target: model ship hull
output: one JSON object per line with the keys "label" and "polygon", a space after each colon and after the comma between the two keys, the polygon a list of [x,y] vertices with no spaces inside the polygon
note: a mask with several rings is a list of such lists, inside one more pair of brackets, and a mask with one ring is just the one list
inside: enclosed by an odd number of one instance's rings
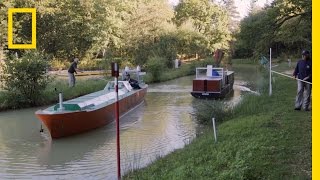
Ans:
{"label": "model ship hull", "polygon": [[233,86],[231,85],[227,85],[227,86],[223,88],[220,92],[201,91],[195,91],[191,92],[191,95],[196,98],[205,99],[215,99],[224,98],[233,92]]}
{"label": "model ship hull", "polygon": [[[115,102],[112,103],[98,109],[87,110],[83,111],[65,112],[57,113],[53,114],[47,113],[41,110],[37,111],[36,115],[45,125],[49,131],[52,138],[59,138],[72,135],[77,134],[91,130],[97,128],[104,126],[115,120]],[[139,104],[143,101],[147,91],[147,87],[137,90],[132,94],[121,99],[119,99],[119,110],[120,116],[124,114]]]}

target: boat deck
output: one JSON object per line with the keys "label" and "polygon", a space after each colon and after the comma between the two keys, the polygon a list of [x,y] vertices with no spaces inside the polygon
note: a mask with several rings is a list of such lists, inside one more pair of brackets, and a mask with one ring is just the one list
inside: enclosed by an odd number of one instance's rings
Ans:
{"label": "boat deck", "polygon": [[[58,109],[60,107],[59,103],[50,107],[46,108],[48,109],[43,110],[43,112],[52,114],[53,113],[58,113],[70,111],[88,111],[98,109],[110,104],[114,103],[116,99],[116,93],[114,92],[114,88],[104,88],[106,89],[102,90],[82,96],[69,100],[63,102],[63,110]],[[123,89],[119,89],[118,94],[119,100],[131,95],[140,89],[134,90],[132,88],[129,92],[127,89],[123,88],[124,86],[121,88]]]}

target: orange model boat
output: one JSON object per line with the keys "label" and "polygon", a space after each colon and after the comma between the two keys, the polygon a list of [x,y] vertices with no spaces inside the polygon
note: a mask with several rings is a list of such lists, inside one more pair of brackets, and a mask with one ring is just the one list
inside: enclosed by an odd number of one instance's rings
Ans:
{"label": "orange model boat", "polygon": [[[103,90],[83,96],[57,104],[46,109],[36,111],[36,116],[43,122],[50,132],[52,138],[59,138],[84,132],[106,125],[115,120],[115,110],[116,94],[114,91],[114,81],[110,81]],[[140,79],[139,82],[140,89],[133,89],[128,81],[119,81],[118,84],[119,90],[118,94],[119,100],[119,109],[120,115],[122,115],[142,102],[147,92],[148,85],[144,84]]]}

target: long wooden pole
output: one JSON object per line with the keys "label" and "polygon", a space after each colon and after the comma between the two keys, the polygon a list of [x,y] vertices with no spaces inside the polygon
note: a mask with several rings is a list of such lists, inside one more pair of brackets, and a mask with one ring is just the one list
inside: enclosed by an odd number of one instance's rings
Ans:
{"label": "long wooden pole", "polygon": [[[118,180],[122,179],[121,178],[121,170],[120,165],[121,167],[120,160],[120,135],[119,130],[120,132],[119,123],[119,106],[118,89],[118,76],[116,75],[115,78],[115,82],[116,100],[115,106],[116,116],[116,135],[117,153],[117,172]],[[115,73],[118,74],[119,70],[118,64],[116,62],[115,64],[115,68],[114,68],[117,73]]]}
{"label": "long wooden pole", "polygon": [[304,82],[305,83],[313,85],[312,84],[311,82],[310,82],[295,78],[291,76],[281,73],[277,72],[272,70],[272,72],[286,77],[297,80],[298,81]]}

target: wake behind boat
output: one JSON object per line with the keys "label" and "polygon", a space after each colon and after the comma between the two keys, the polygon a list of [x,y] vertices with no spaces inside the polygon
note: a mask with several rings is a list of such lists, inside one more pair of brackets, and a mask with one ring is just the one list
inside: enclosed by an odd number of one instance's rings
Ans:
{"label": "wake behind boat", "polygon": [[[114,89],[115,85],[114,81],[110,81],[103,90],[86,95],[54,105],[43,110],[39,110],[35,112],[36,116],[43,122],[50,132],[52,138],[59,138],[84,132],[106,125],[115,120],[115,112],[116,94]],[[146,73],[130,70],[131,73],[137,73],[139,89],[133,89],[128,81],[118,81],[119,111],[121,116],[122,115],[142,102],[147,92],[148,85],[138,78]]]}

